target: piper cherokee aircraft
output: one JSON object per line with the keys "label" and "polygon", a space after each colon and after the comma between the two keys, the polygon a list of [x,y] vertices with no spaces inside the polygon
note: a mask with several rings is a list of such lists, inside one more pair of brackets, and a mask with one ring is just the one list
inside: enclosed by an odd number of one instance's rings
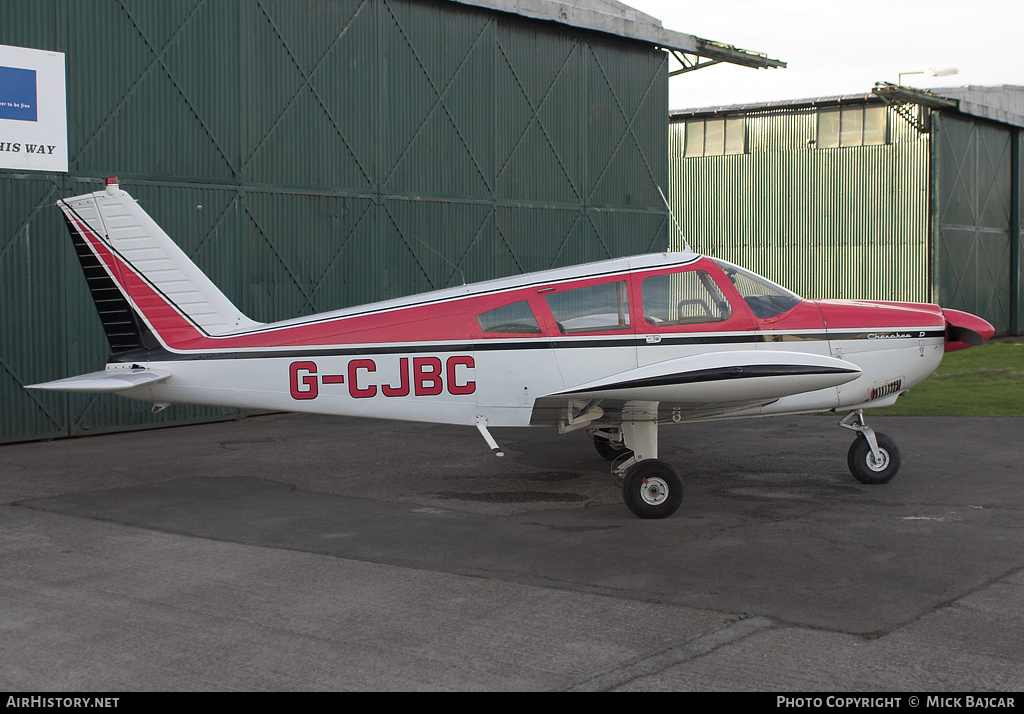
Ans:
{"label": "piper cherokee aircraft", "polygon": [[993,326],[979,317],[929,304],[808,300],[733,264],[687,251],[616,259],[504,278],[272,323],[258,323],[244,316],[112,177],[104,190],[59,201],[113,353],[102,371],[30,386],[35,389],[114,393],[154,403],[154,410],[180,403],[474,425],[497,456],[503,453],[488,429],[498,427],[554,426],[562,433],[585,429],[621,484],[625,505],[640,518],[663,518],[677,511],[684,493],[677,471],[657,457],[660,424],[825,411],[848,411],[838,424],[857,433],[847,457],[852,476],[869,485],[890,481],[901,465],[895,442],[864,423],[863,408],[887,406],[934,371],[944,352],[980,344],[994,334]]}

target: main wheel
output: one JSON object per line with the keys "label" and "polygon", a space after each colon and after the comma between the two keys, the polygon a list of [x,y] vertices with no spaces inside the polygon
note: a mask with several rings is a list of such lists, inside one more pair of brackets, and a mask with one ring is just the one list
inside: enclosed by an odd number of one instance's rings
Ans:
{"label": "main wheel", "polygon": [[673,514],[681,504],[683,496],[683,488],[678,475],[673,468],[663,461],[652,459],[638,462],[627,470],[622,487],[623,498],[630,511],[640,518],[651,519],[665,518]]}
{"label": "main wheel", "polygon": [[883,484],[888,482],[897,474],[901,463],[899,451],[894,441],[884,434],[876,433],[879,451],[880,459],[876,460],[864,435],[860,433],[849,448],[848,455],[848,466],[853,476],[863,484]]}
{"label": "main wheel", "polygon": [[594,445],[598,453],[607,461],[614,461],[624,455],[628,458],[632,453],[623,442],[614,442],[594,434],[593,439]]}

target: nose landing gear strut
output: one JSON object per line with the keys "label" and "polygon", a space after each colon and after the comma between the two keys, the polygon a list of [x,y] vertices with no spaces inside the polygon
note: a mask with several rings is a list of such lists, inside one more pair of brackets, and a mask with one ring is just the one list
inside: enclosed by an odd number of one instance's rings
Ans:
{"label": "nose landing gear strut", "polygon": [[891,480],[897,473],[901,464],[899,451],[894,441],[885,434],[875,432],[864,420],[863,411],[858,409],[851,412],[838,422],[838,426],[857,432],[857,437],[851,445],[848,454],[848,466],[853,476],[863,484],[882,484]]}

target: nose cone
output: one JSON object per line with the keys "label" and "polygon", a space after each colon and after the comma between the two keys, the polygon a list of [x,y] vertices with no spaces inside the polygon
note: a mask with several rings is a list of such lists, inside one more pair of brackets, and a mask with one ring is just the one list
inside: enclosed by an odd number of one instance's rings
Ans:
{"label": "nose cone", "polygon": [[993,336],[995,329],[989,322],[972,314],[947,308],[943,308],[942,312],[946,320],[946,336],[945,353],[980,345]]}

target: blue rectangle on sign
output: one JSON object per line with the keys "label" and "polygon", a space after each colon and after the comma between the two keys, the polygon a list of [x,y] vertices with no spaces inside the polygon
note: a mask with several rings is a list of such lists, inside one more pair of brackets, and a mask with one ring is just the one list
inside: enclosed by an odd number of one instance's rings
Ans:
{"label": "blue rectangle on sign", "polygon": [[36,71],[31,69],[6,67],[0,66],[0,119],[7,119],[37,122],[37,96]]}

